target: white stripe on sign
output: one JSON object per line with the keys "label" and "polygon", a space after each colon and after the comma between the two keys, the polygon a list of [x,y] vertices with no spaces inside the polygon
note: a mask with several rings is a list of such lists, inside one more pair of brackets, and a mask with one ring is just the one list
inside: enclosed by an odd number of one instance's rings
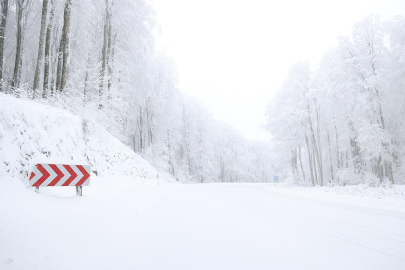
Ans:
{"label": "white stripe on sign", "polygon": [[70,176],[70,175],[67,170],[66,170],[62,164],[56,164],[56,165],[63,174],[64,175],[61,180],[57,183],[56,184],[55,186],[62,186],[62,185]]}
{"label": "white stripe on sign", "polygon": [[89,186],[90,184],[91,167],[92,166],[86,165],[82,165],[83,169],[86,171],[89,176],[82,185],[83,186]]}
{"label": "white stripe on sign", "polygon": [[56,178],[57,175],[51,167],[47,164],[42,164],[42,165],[45,169],[50,175],[41,185],[42,186],[48,186],[49,183]]}
{"label": "white stripe on sign", "polygon": [[81,172],[77,167],[78,166],[71,166],[73,170],[77,175],[75,179],[74,179],[70,185],[73,186],[75,186],[80,180],[84,176]]}
{"label": "white stripe on sign", "polygon": [[42,175],[42,172],[41,174],[36,166],[34,166],[32,172],[33,173],[36,175],[30,180],[29,181],[29,185],[31,185],[38,181]]}

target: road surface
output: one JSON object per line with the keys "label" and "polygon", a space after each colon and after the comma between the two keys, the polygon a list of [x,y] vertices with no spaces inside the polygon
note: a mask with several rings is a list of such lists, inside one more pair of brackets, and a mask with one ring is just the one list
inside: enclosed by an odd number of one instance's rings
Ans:
{"label": "road surface", "polygon": [[242,184],[213,184],[179,185],[175,184],[143,185],[123,183],[115,187],[106,184],[83,189],[84,196],[79,198],[51,189],[45,190],[39,195],[16,184],[5,181],[1,190],[9,189],[0,193],[0,269],[211,269],[356,269],[405,269],[405,213],[379,209],[373,205],[367,207],[283,194],[267,189],[266,185]]}

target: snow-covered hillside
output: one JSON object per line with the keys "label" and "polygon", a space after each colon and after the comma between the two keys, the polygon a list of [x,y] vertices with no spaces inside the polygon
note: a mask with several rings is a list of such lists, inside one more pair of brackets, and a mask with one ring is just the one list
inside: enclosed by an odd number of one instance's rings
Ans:
{"label": "snow-covered hillside", "polygon": [[27,178],[29,163],[33,160],[51,160],[55,162],[83,163],[91,165],[93,173],[97,171],[97,175],[112,175],[116,174],[148,178],[157,178],[157,172],[151,165],[123,144],[104,129],[92,121],[80,118],[65,111],[31,101],[18,99],[11,96],[0,94],[0,178],[13,176],[23,181]]}

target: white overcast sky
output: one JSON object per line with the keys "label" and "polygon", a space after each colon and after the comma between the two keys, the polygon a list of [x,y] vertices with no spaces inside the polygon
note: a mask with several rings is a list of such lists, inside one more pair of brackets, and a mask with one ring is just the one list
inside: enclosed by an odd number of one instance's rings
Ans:
{"label": "white overcast sky", "polygon": [[379,14],[382,20],[387,20],[396,15],[405,16],[405,1],[391,0],[378,1],[364,0],[317,1],[313,0],[282,0],[278,1],[252,0],[151,0],[157,14],[157,18],[162,30],[158,40],[159,46],[163,46],[176,63],[179,75],[179,86],[180,90],[200,100],[218,120],[228,123],[250,139],[269,141],[269,135],[260,127],[265,121],[264,113],[267,105],[276,91],[280,88],[288,73],[289,66],[297,61],[308,60],[315,66],[324,52],[336,45],[337,37],[350,34],[352,25],[373,13]]}

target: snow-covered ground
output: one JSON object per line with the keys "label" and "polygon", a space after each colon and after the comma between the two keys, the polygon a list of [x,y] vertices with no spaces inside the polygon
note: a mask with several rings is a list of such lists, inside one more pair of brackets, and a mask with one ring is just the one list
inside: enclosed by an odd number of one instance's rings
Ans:
{"label": "snow-covered ground", "polygon": [[366,197],[347,195],[323,196],[324,192],[311,192],[305,189],[290,189],[264,184],[200,184],[188,185],[146,180],[140,178],[115,176],[93,179],[90,187],[83,188],[84,197],[75,197],[74,187],[41,188],[38,195],[13,178],[7,178],[0,182],[0,269],[42,269],[207,269],[379,269],[405,269],[405,201],[402,196],[395,199]]}
{"label": "snow-covered ground", "polygon": [[19,99],[0,93],[0,178],[14,176],[23,181],[27,179],[30,162],[37,161],[50,161],[50,163],[87,164],[92,166],[91,170],[96,172],[100,175],[124,174],[144,178],[156,178],[157,174],[156,170],[147,162],[93,121],[80,118],[66,111],[32,101]]}
{"label": "snow-covered ground", "polygon": [[[401,269],[405,269],[405,186],[384,186],[372,188],[368,186],[353,186],[326,188],[289,187],[279,184],[177,184],[157,177],[157,171],[147,162],[97,124],[49,106],[0,94],[0,270],[109,269],[211,269]],[[25,187],[29,167],[33,160],[45,160],[58,162],[91,164],[93,173],[90,186],[83,188],[84,197],[75,197],[75,187],[52,187],[40,188],[40,194],[36,194],[33,189]]]}

